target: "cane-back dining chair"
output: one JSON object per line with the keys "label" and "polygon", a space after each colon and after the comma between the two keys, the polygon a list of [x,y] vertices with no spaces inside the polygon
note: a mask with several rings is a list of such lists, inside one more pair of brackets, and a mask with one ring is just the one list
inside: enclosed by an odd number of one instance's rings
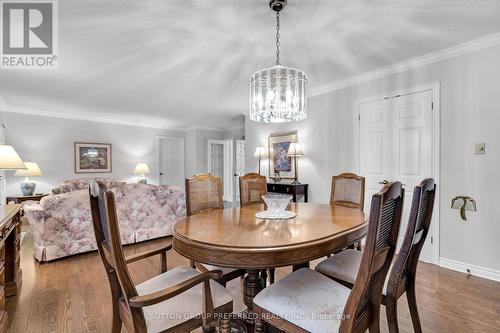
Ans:
{"label": "cane-back dining chair", "polygon": [[166,272],[166,258],[162,256],[162,273],[137,285],[133,282],[127,265],[138,260],[159,254],[163,256],[166,251],[170,249],[171,245],[164,246],[157,250],[125,257],[123,252],[115,203],[113,192],[107,190],[105,185],[101,182],[92,181],[90,185],[89,192],[92,218],[95,236],[99,253],[105,268],[111,289],[112,301],[112,323],[111,332],[120,333],[123,324],[128,332],[140,333],[153,332],[185,332],[201,327],[209,331],[216,323],[213,318],[222,318],[219,322],[219,329],[226,333],[230,332],[229,314],[233,311],[233,304],[231,294],[223,287],[214,281],[222,276],[222,272],[216,271],[201,273],[190,267],[176,267]]}
{"label": "cane-back dining chair", "polygon": [[245,206],[245,205],[258,202],[263,203],[262,195],[267,194],[267,182],[266,177],[261,175],[257,173],[250,173],[239,177],[240,204],[241,207]]}
{"label": "cane-back dining chair", "polygon": [[[194,175],[194,176],[185,180],[186,210],[188,216],[203,212],[220,210],[224,208],[222,181],[220,177],[217,177],[207,173]],[[191,266],[203,272],[214,270],[219,270],[223,272],[222,277],[217,281],[224,286],[225,286],[227,282],[245,274],[245,270],[233,268],[220,267],[191,261]]]}
{"label": "cane-back dining chair", "polygon": [[[417,265],[421,251],[427,236],[432,218],[436,186],[433,179],[425,179],[414,189],[410,213],[405,235],[399,253],[395,258],[385,282],[383,291],[382,304],[386,305],[387,321],[391,333],[399,332],[397,313],[397,300],[406,292],[409,308],[415,333],[422,332],[418,311],[415,286]],[[348,249],[322,262],[316,266],[316,270],[351,288],[361,263],[362,252]]]}
{"label": "cane-back dining chair", "polygon": [[404,195],[404,191],[400,182],[395,182],[387,185],[378,193],[372,197],[366,244],[363,253],[361,265],[352,290],[320,273],[310,269],[304,268],[294,272],[261,291],[254,299],[254,310],[257,316],[256,323],[256,332],[262,332],[264,327],[262,320],[268,322],[280,329],[289,332],[312,332],[316,333],[339,332],[364,332],[368,329],[372,332],[379,332],[380,305],[383,285],[395,251],[401,217]]}
{"label": "cane-back dining chair", "polygon": [[[359,211],[364,211],[365,182],[365,178],[352,173],[343,173],[332,177],[330,203],[333,206],[340,206],[358,209]],[[361,250],[361,240],[349,245],[350,248],[356,248]]]}
{"label": "cane-back dining chair", "polygon": [[343,173],[332,177],[330,204],[353,208],[363,211],[364,209],[365,182],[365,178],[352,173]]}
{"label": "cane-back dining chair", "polygon": [[[266,177],[261,175],[257,173],[250,173],[239,177],[240,205],[242,207],[251,204],[260,203],[264,203],[262,196],[267,194],[267,181]],[[262,271],[262,276],[265,281],[267,281],[267,270],[269,273],[269,282],[270,284],[274,283],[275,275],[275,268],[270,268],[270,269]]]}

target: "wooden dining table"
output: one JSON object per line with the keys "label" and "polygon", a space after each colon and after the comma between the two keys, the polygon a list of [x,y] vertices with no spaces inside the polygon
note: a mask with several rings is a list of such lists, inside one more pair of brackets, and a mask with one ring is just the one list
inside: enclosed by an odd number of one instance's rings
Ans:
{"label": "wooden dining table", "polygon": [[[365,214],[357,209],[324,204],[304,203],[291,203],[287,210],[295,212],[297,217],[286,220],[256,219],[256,213],[265,209],[264,204],[257,203],[246,206],[202,212],[185,218],[174,227],[173,246],[178,253],[196,262],[223,267],[243,269],[247,271],[243,285],[243,299],[247,309],[247,314],[252,314],[253,299],[265,286],[265,281],[260,272],[266,269],[287,266],[306,266],[309,261],[323,257],[359,241],[366,235],[367,227]],[[252,327],[252,315],[246,317],[247,324]]]}

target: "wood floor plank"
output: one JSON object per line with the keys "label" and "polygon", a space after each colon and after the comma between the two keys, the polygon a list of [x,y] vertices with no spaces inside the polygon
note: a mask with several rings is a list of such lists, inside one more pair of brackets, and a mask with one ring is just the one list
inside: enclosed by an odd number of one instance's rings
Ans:
{"label": "wood floor plank", "polygon": [[[36,263],[32,256],[33,241],[29,231],[22,244],[21,255],[23,274],[23,283],[18,295],[7,299],[7,310],[9,314],[9,326],[12,333],[74,333],[109,332],[111,323],[111,310],[109,286],[105,272],[97,252],[79,255],[43,264]],[[417,289],[417,297],[423,329],[425,333],[460,332],[477,332],[496,333],[500,332],[500,283],[466,275],[429,264],[421,263],[418,270]],[[139,283],[159,274],[159,255],[130,265],[131,274],[135,282]],[[407,303],[403,295],[398,304],[400,331],[404,333],[413,331]],[[158,245],[164,239],[124,247],[126,254],[137,253]],[[168,256],[168,268],[189,264],[188,260],[171,250]],[[235,308],[242,308],[243,304],[241,298],[238,281],[232,281],[229,287],[235,298]],[[382,306],[381,321],[382,332],[388,332],[385,316],[385,310]],[[281,278],[290,272],[289,268],[277,269],[277,278]]]}

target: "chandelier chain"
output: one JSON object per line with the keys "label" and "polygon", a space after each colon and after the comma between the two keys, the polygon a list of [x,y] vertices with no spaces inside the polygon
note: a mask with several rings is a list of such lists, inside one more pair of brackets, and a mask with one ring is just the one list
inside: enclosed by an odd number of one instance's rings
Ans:
{"label": "chandelier chain", "polygon": [[276,13],[276,66],[279,66],[280,64],[280,13],[278,10]]}

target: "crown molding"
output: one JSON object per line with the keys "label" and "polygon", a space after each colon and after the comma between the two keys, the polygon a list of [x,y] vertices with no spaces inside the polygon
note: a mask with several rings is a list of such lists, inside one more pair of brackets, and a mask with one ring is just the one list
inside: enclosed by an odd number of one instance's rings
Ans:
{"label": "crown molding", "polygon": [[183,130],[167,126],[162,126],[158,120],[152,120],[141,122],[126,120],[122,120],[114,118],[109,118],[101,116],[91,115],[86,115],[74,113],[65,113],[53,111],[39,110],[15,107],[10,106],[6,103],[2,104],[2,98],[0,94],[0,112],[14,113],[21,114],[38,116],[73,120],[77,120],[111,124],[138,127],[160,129],[181,131]]}
{"label": "crown molding", "polygon": [[459,45],[401,62],[348,78],[317,86],[310,89],[309,97],[313,97],[352,86],[367,82],[401,72],[420,67],[462,55],[495,46],[500,45],[500,32],[474,40]]}

